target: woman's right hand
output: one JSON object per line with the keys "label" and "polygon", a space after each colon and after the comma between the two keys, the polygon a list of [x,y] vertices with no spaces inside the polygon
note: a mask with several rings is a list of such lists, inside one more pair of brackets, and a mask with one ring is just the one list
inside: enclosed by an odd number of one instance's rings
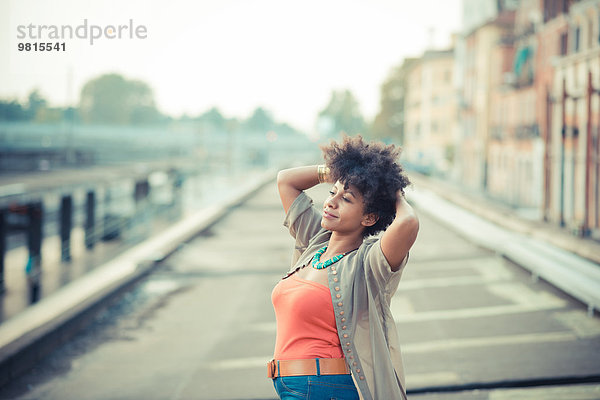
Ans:
{"label": "woman's right hand", "polygon": [[305,166],[292,168],[279,171],[277,178],[277,185],[283,208],[286,213],[295,200],[302,191],[310,188],[320,183],[319,180],[319,173],[317,165],[312,165],[310,166]]}

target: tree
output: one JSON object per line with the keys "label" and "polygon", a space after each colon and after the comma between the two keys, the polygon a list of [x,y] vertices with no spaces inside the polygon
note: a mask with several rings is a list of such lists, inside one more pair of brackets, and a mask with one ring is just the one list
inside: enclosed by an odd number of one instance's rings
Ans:
{"label": "tree", "polygon": [[226,125],[226,120],[221,113],[216,107],[213,107],[198,117],[197,120],[210,125],[213,129],[221,130],[225,129]]}
{"label": "tree", "polygon": [[414,63],[415,59],[410,58],[405,60],[401,66],[394,68],[381,87],[380,109],[373,122],[371,129],[374,136],[384,139],[389,139],[391,138],[398,139],[402,144],[404,132],[404,104],[407,92],[406,74],[411,65]]}
{"label": "tree", "polygon": [[0,100],[0,120],[9,121],[28,121],[36,119],[37,114],[41,112],[47,108],[47,101],[42,97],[36,88],[29,93],[27,103],[24,105],[16,100],[4,101]]}
{"label": "tree", "polygon": [[84,122],[95,123],[124,124],[133,124],[154,123],[159,121],[161,115],[156,108],[152,89],[144,82],[137,80],[128,80],[120,75],[112,73],[103,75],[87,82],[81,91],[80,106],[81,117]]}
{"label": "tree", "polygon": [[0,100],[0,120],[5,121],[14,121],[25,120],[27,119],[27,115],[26,111],[20,103],[16,100],[12,100],[8,101]]}
{"label": "tree", "polygon": [[365,132],[366,125],[360,111],[358,102],[349,90],[333,91],[328,104],[319,114],[319,124],[327,137],[336,135],[342,131],[350,135]]}
{"label": "tree", "polygon": [[293,127],[287,123],[277,123],[273,128],[278,134],[279,135],[296,135],[300,133]]}
{"label": "tree", "polygon": [[27,111],[27,120],[35,120],[38,118],[39,114],[43,114],[47,108],[47,102],[40,94],[38,89],[33,89],[28,96]]}
{"label": "tree", "polygon": [[275,124],[271,113],[261,107],[257,107],[253,113],[244,123],[245,127],[252,131],[262,131],[266,132],[272,129]]}
{"label": "tree", "polygon": [[47,100],[42,97],[38,89],[33,89],[27,97],[27,102],[22,104],[16,100],[6,101],[0,100],[0,120],[7,121],[29,121],[41,123],[53,123],[65,120],[76,120],[76,109],[71,107],[64,108],[62,107],[49,107]]}

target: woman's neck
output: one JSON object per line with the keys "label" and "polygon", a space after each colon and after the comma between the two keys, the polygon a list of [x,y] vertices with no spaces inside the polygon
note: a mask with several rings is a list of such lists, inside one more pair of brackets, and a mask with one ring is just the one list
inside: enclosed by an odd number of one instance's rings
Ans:
{"label": "woman's neck", "polygon": [[353,235],[347,236],[334,231],[331,235],[326,253],[329,256],[333,256],[339,254],[343,254],[358,248],[362,244],[363,240],[362,235]]}

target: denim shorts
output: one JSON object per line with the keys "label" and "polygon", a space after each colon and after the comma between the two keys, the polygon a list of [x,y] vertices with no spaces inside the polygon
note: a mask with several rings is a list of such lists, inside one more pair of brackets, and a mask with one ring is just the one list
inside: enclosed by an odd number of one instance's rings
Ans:
{"label": "denim shorts", "polygon": [[359,395],[350,374],[340,374],[338,375],[321,375],[280,377],[273,379],[274,386],[277,393],[281,400],[290,400],[294,399],[311,400],[359,400]]}

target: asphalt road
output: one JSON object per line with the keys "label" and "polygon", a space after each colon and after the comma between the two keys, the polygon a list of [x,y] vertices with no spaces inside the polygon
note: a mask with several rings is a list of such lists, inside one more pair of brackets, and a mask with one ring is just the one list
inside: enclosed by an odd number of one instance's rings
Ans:
{"label": "asphalt road", "polygon": [[[0,390],[0,399],[271,399],[276,396],[271,383],[266,377],[266,362],[271,358],[275,337],[274,315],[270,301],[271,290],[289,265],[293,243],[282,224],[283,215],[275,189],[272,184],[232,212],[209,231],[184,246],[118,301],[97,317],[89,327],[55,352],[31,372]],[[433,220],[420,210],[421,230],[399,289],[392,302],[401,337],[410,397],[422,399],[600,399],[600,318],[587,318],[585,308],[543,282],[534,282],[528,273],[489,251],[476,247]],[[311,192],[315,199],[322,198],[328,188],[321,187]]]}

